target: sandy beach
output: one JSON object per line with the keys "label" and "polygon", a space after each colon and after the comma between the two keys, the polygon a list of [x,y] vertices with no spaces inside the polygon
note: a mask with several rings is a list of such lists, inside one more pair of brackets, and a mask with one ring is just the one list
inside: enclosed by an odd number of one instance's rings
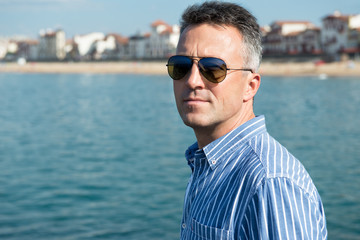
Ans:
{"label": "sandy beach", "polygon": [[[167,74],[166,66],[166,62],[162,61],[157,62],[75,62],[64,63],[60,62],[53,63],[35,62],[27,63],[22,65],[15,63],[0,63],[0,72],[37,73],[92,73],[109,74],[120,73],[143,74]],[[280,76],[315,76],[319,75],[328,76],[360,76],[360,62],[338,62],[322,64],[316,64],[313,62],[297,63],[293,62],[285,63],[278,63],[266,61],[262,63],[259,71],[261,75]]]}

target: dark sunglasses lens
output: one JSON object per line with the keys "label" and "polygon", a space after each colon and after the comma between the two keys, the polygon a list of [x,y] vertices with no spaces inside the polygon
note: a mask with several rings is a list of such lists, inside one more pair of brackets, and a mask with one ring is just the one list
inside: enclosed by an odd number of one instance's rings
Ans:
{"label": "dark sunglasses lens", "polygon": [[189,58],[185,56],[173,56],[169,58],[167,66],[168,70],[168,73],[171,78],[175,80],[179,80],[183,78],[188,73],[192,66],[192,60]]}
{"label": "dark sunglasses lens", "polygon": [[202,58],[199,62],[199,68],[201,73],[205,78],[211,82],[215,83],[219,83],[225,79],[227,70],[226,69],[226,64],[223,60],[216,58]]}

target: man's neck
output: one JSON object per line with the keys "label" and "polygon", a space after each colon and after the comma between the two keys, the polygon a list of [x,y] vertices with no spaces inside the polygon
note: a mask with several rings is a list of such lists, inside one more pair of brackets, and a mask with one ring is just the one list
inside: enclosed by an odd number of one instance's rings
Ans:
{"label": "man's neck", "polygon": [[196,137],[197,139],[199,149],[201,149],[210,143],[219,138],[225,135],[240,126],[244,123],[255,117],[253,111],[252,111],[247,114],[245,114],[241,116],[235,121],[222,123],[212,126],[205,127],[193,129]]}

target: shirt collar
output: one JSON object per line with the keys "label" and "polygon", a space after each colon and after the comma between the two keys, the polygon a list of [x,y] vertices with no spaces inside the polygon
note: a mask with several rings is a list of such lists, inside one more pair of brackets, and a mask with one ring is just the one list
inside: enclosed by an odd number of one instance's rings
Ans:
{"label": "shirt collar", "polygon": [[198,144],[197,142],[195,143],[188,148],[185,153],[186,158],[188,162],[193,162],[194,160],[195,155],[196,151],[200,150],[198,148]]}
{"label": "shirt collar", "polygon": [[189,165],[194,161],[195,155],[200,154],[200,151],[204,153],[210,166],[213,170],[228,156],[232,154],[236,149],[256,135],[266,131],[265,118],[262,114],[246,122],[237,128],[207,145],[202,149],[199,150],[197,142],[190,146],[186,152],[186,157]]}

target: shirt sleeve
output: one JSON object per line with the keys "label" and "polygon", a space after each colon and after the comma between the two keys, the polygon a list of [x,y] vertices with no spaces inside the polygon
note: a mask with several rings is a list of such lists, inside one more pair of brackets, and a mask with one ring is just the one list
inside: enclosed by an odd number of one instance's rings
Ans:
{"label": "shirt sleeve", "polygon": [[272,178],[266,180],[264,184],[259,187],[253,197],[250,201],[239,230],[240,239],[327,239],[327,233],[325,217],[323,207],[319,196],[316,190],[314,194],[310,195],[298,186],[286,178]]}

